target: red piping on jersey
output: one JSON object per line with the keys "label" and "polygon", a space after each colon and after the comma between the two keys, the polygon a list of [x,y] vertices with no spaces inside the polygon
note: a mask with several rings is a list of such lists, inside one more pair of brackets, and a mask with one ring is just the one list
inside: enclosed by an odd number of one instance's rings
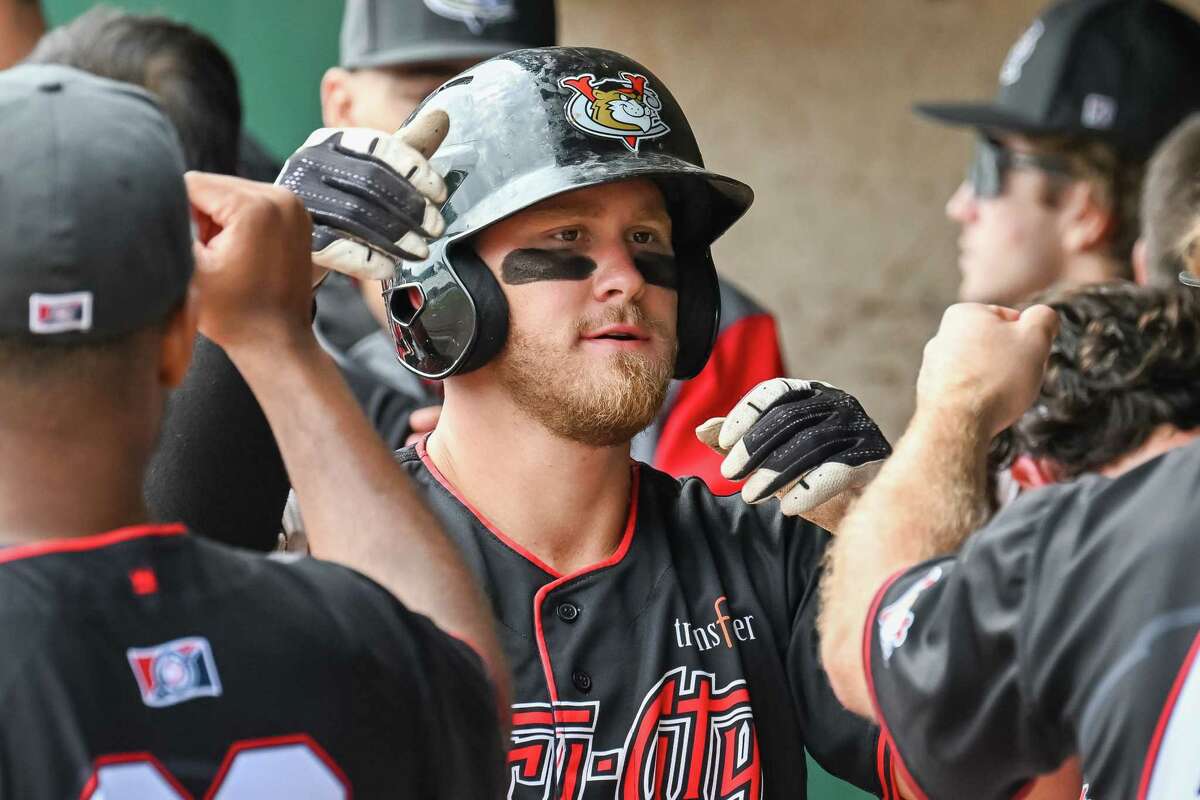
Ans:
{"label": "red piping on jersey", "polygon": [[153,767],[159,774],[178,794],[182,798],[191,798],[191,794],[182,786],[174,775],[155,756],[148,752],[134,752],[128,753],[107,755],[94,759],[92,773],[82,790],[80,796],[80,800],[89,800],[98,788],[99,771],[102,767],[115,764],[146,763]]}
{"label": "red piping on jersey", "polygon": [[913,777],[904,762],[902,755],[891,734],[877,698],[871,667],[873,634],[876,626],[876,616],[885,594],[898,579],[909,570],[901,569],[887,579],[875,594],[865,621],[862,638],[862,648],[863,664],[868,692],[875,715],[881,729],[881,738],[886,740],[892,752],[894,768],[917,796],[912,800],[928,800],[927,796]]}
{"label": "red piping on jersey", "polygon": [[544,585],[535,593],[533,610],[536,636],[540,658],[553,705],[558,702],[558,694],[543,630],[541,609],[547,595],[557,588],[587,573],[614,566],[623,560],[631,545],[636,525],[639,492],[640,472],[636,463],[631,463],[631,496],[626,526],[620,545],[610,557],[598,563],[584,567],[568,575],[562,576]]}
{"label": "red piping on jersey", "polygon": [[892,770],[888,768],[887,759],[887,749],[886,738],[881,732],[877,741],[877,773],[882,791],[881,800],[892,800],[896,794],[892,786]]}
{"label": "red piping on jersey", "polygon": [[562,574],[548,565],[531,552],[499,530],[482,512],[470,503],[444,476],[429,457],[426,446],[429,433],[416,443],[416,451],[428,471],[449,493],[472,513],[484,527],[505,545],[529,561],[539,569],[557,578]]}
{"label": "red piping on jersey", "polygon": [[352,798],[352,788],[348,777],[327,752],[308,734],[300,733],[266,738],[241,740],[235,743],[227,752],[221,766],[204,797],[204,800],[212,800],[220,788],[237,755],[247,750],[284,745],[304,745],[325,764],[344,788],[346,800]]}
{"label": "red piping on jersey", "polygon": [[1158,752],[1168,723],[1188,674],[1200,648],[1200,634],[1194,640],[1165,702],[1146,756],[1137,796],[1138,800],[1144,800],[1148,791],[1150,782],[1158,756]]}
{"label": "red piping on jersey", "polygon": [[139,538],[181,535],[187,532],[182,522],[171,524],[149,524],[122,528],[99,534],[63,539],[57,539],[0,549],[0,564],[49,554],[79,552],[102,548]]}

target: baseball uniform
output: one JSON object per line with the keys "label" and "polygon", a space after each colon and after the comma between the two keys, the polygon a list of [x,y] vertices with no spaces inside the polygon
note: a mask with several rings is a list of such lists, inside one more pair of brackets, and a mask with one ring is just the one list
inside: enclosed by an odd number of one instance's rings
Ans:
{"label": "baseball uniform", "polygon": [[0,549],[0,704],[0,798],[66,797],[153,800],[196,797],[239,798],[498,798],[501,764],[492,690],[479,658],[468,646],[439,631],[428,619],[408,612],[389,592],[357,572],[309,559],[283,561],[231,548],[190,535],[178,524],[128,528],[93,536]]}
{"label": "baseball uniform", "polygon": [[1200,628],[1200,586],[1194,576],[1200,548],[1194,525],[1200,513],[1200,444],[1192,444],[1159,457],[1115,479],[1093,476],[1027,493],[968,541],[959,555],[918,565],[891,579],[877,595],[864,630],[864,656],[871,692],[886,733],[924,797],[1013,798],[1036,773],[1051,770],[1073,752],[1081,755],[1086,798],[1194,798],[1200,785],[1200,761],[1193,752],[1200,723],[1200,668],[1195,659]]}
{"label": "baseball uniform", "polygon": [[559,574],[474,510],[434,466],[421,443],[396,455],[480,579],[495,611],[502,644],[514,674],[514,699],[506,797],[574,800],[607,797],[805,798],[805,749],[830,772],[878,795],[892,798],[890,754],[873,727],[843,709],[833,696],[817,656],[815,620],[820,563],[829,535],[805,521],[780,515],[775,505],[749,506],[736,497],[715,497],[696,479],[679,481],[647,466],[631,463],[633,487],[628,520],[620,545],[611,558],[569,575]]}

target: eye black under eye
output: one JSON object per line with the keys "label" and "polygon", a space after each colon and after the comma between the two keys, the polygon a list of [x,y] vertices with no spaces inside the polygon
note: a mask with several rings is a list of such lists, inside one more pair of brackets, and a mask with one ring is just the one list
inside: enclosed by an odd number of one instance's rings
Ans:
{"label": "eye black under eye", "polygon": [[667,254],[644,252],[634,255],[633,260],[637,268],[647,283],[671,289],[678,289],[678,269],[675,257]]}

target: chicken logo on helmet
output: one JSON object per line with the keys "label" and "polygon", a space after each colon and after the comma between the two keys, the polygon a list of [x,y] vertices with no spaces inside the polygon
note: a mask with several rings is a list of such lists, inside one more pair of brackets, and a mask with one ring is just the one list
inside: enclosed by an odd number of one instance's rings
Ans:
{"label": "chicken logo on helmet", "polygon": [[568,121],[583,132],[600,137],[621,139],[631,152],[637,153],[640,140],[656,138],[670,132],[670,127],[663,122],[659,114],[662,104],[656,92],[649,87],[647,77],[622,71],[617,78],[597,80],[595,75],[589,73],[561,79],[560,85],[574,90],[564,109]]}

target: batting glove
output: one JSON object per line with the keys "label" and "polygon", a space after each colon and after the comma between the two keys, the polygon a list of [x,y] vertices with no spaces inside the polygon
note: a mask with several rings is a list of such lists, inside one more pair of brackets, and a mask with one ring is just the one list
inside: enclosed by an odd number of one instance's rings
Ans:
{"label": "batting glove", "polygon": [[697,438],[725,457],[720,469],[723,476],[731,480],[747,479],[740,494],[747,503],[759,503],[773,496],[780,500],[781,510],[785,515],[803,515],[847,490],[866,486],[892,451],[890,444],[856,399],[844,391],[823,382],[778,378],[761,383],[743,397],[727,416],[710,419],[696,429]]}
{"label": "batting glove", "polygon": [[321,128],[310,135],[303,146],[287,160],[276,183],[298,195],[313,219],[312,248],[314,264],[361,279],[382,279],[392,277],[396,259],[419,260],[428,257],[427,241],[439,237],[446,228],[438,207],[447,198],[446,184],[427,161],[448,133],[449,120],[444,111],[436,110],[425,113],[392,135],[365,128]]}

